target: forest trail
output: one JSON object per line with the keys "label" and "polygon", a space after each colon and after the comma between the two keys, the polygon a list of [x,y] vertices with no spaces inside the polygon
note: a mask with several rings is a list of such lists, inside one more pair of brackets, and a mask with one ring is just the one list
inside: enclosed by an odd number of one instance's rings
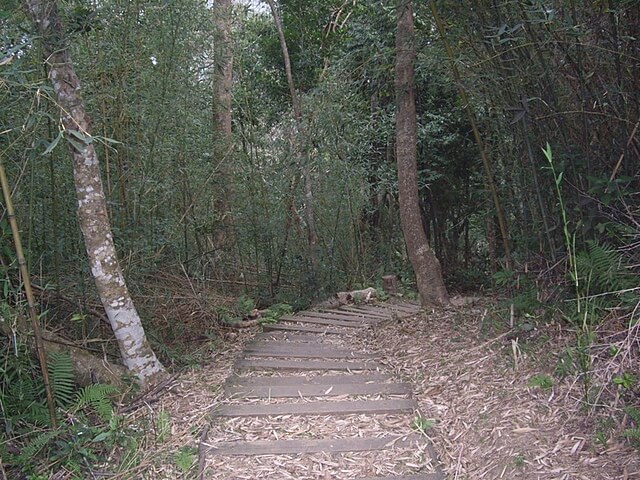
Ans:
{"label": "forest trail", "polygon": [[409,383],[400,383],[384,366],[384,360],[371,353],[359,351],[349,346],[348,337],[357,336],[360,330],[375,328],[377,324],[411,317],[419,312],[419,306],[408,301],[300,312],[283,318],[276,324],[264,325],[264,332],[256,334],[246,346],[225,385],[224,398],[211,414],[211,423],[201,438],[199,480],[262,478],[396,480],[439,480],[444,479],[429,438],[420,431],[429,428],[421,417]]}

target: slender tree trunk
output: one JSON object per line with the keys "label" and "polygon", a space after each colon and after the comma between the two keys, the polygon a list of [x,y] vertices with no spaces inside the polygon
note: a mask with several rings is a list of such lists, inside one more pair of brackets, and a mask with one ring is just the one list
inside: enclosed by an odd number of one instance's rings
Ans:
{"label": "slender tree trunk", "polygon": [[218,173],[219,182],[218,197],[215,202],[216,214],[220,220],[214,239],[214,246],[217,250],[233,243],[234,238],[231,211],[232,183],[230,178],[230,167],[233,144],[232,133],[232,89],[233,67],[233,52],[231,40],[232,6],[232,0],[215,0],[213,10],[215,27],[214,46],[215,63],[213,73],[213,131],[214,159]]}
{"label": "slender tree trunk", "polygon": [[295,144],[303,164],[302,171],[302,175],[304,179],[304,185],[305,199],[304,204],[305,220],[307,227],[307,236],[309,252],[309,257],[312,269],[312,283],[316,282],[319,265],[316,251],[317,245],[317,232],[315,220],[313,188],[313,184],[310,160],[307,150],[303,122],[301,104],[294,85],[288,48],[281,20],[275,4],[274,0],[267,0],[273,16],[280,42],[285,66],[285,72],[290,92],[296,125],[298,138]]}
{"label": "slender tree trunk", "polygon": [[48,64],[49,74],[60,110],[60,117],[73,161],[74,182],[78,201],[78,217],[97,290],[117,340],[124,363],[143,386],[159,380],[167,373],[148,344],[140,319],[127,289],[117,257],[109,222],[98,160],[93,144],[90,129],[90,119],[85,110],[84,104],[79,95],[80,84],[68,51],[67,40],[57,13],[56,0],[25,0],[26,10],[41,36],[45,60]]}
{"label": "slender tree trunk", "polygon": [[441,305],[449,303],[449,296],[443,281],[440,264],[429,244],[423,227],[420,210],[418,190],[417,157],[417,120],[416,115],[414,65],[416,53],[414,39],[413,9],[411,1],[398,0],[397,11],[396,54],[395,79],[397,111],[396,116],[396,146],[399,190],[400,218],[408,254],[415,273],[422,305],[432,304]]}

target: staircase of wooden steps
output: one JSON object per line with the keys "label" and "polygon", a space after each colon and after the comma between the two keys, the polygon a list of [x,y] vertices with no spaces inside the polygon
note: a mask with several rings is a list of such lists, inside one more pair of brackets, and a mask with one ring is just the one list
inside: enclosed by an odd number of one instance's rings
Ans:
{"label": "staircase of wooden steps", "polygon": [[[349,348],[347,339],[379,323],[417,314],[420,306],[406,301],[371,305],[352,305],[339,308],[300,312],[292,316],[285,316],[276,324],[268,324],[247,344],[242,356],[237,360],[234,374],[226,381],[224,402],[212,408],[212,429],[232,434],[233,440],[221,440],[210,432],[202,441],[205,458],[213,464],[201,463],[199,478],[203,480],[265,478],[276,479],[445,480],[428,437],[411,428],[419,414],[410,384],[400,382],[385,370],[384,361],[374,354]],[[389,431],[377,429],[368,433],[369,426],[379,423],[380,416],[391,416]],[[305,422],[298,434],[284,438],[297,422]],[[315,474],[308,466],[324,463],[334,470],[319,469]],[[246,427],[247,422],[259,422],[257,433]],[[364,455],[360,466],[357,458],[339,458],[356,453]],[[245,433],[233,431],[235,424],[244,426]],[[412,456],[422,458],[421,462],[411,461]],[[340,460],[350,467],[341,469]],[[378,463],[376,455],[383,455]]]}

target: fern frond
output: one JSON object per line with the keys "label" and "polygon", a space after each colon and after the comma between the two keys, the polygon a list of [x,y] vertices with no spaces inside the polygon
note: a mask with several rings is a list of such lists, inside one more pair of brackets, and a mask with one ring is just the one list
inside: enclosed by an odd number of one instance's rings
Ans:
{"label": "fern frond", "polygon": [[117,388],[111,385],[95,384],[82,388],[78,393],[76,399],[76,407],[78,410],[87,406],[93,408],[93,409],[103,421],[108,422],[111,418],[113,413],[112,403],[108,396],[118,392]]}
{"label": "fern frond", "polygon": [[22,449],[18,457],[18,463],[22,464],[30,462],[44,447],[61,433],[61,429],[55,429],[42,432],[37,436],[27,445]]}
{"label": "fern frond", "polygon": [[71,358],[69,354],[65,352],[51,352],[48,358],[48,367],[54,399],[57,405],[62,408],[66,408],[70,406],[73,401],[73,394],[75,390],[75,375],[73,370],[73,366]]}
{"label": "fern frond", "polygon": [[601,244],[596,241],[589,241],[587,245],[587,250],[580,252],[576,255],[576,267],[581,284],[585,290],[583,294],[599,294],[618,291],[630,288],[635,286],[632,278],[621,254],[613,246]]}

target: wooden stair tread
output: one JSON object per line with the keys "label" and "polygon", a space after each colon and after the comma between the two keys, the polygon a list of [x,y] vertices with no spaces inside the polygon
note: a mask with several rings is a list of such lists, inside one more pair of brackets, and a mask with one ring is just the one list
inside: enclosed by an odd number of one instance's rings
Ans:
{"label": "wooden stair tread", "polygon": [[231,376],[227,381],[227,385],[248,386],[284,386],[307,385],[334,385],[383,382],[392,378],[392,376],[387,374],[355,374],[353,375],[326,375],[309,377],[293,376],[273,376],[253,377]]}
{"label": "wooden stair tread", "polygon": [[253,386],[245,386],[239,385],[229,386],[225,388],[225,394],[229,397],[256,398],[289,398],[334,396],[347,395],[407,395],[411,393],[411,385],[406,383],[357,383],[355,384],[319,385],[313,385]]}
{"label": "wooden stair tread", "polygon": [[332,311],[328,312],[324,311],[317,312],[311,311],[307,311],[305,312],[299,312],[300,315],[307,317],[326,319],[338,320],[355,323],[365,324],[370,325],[379,323],[380,319],[376,318],[367,317],[366,315],[350,315],[340,311]]}
{"label": "wooden stair tread", "polygon": [[282,342],[300,344],[322,342],[323,339],[332,338],[322,334],[312,333],[308,334],[282,331],[271,331],[256,334],[254,337],[254,341],[275,342]]}
{"label": "wooden stair tread", "polygon": [[281,322],[293,322],[307,324],[313,324],[354,328],[366,328],[370,326],[370,324],[363,322],[357,322],[334,319],[295,315],[296,316],[282,316],[280,319]]}
{"label": "wooden stair tread", "polygon": [[344,438],[338,439],[301,439],[289,440],[224,442],[210,447],[210,451],[216,454],[231,455],[267,455],[290,454],[327,453],[356,452],[411,447],[425,438],[413,433],[405,436],[367,437]]}
{"label": "wooden stair tread", "polygon": [[348,307],[343,307],[342,311],[355,313],[382,319],[389,319],[393,317],[393,312],[389,312],[381,311],[377,309],[370,308]]}
{"label": "wooden stair tread", "polygon": [[278,324],[263,324],[263,330],[268,331],[289,331],[293,332],[297,331],[302,332],[328,334],[336,334],[340,335],[346,333],[338,329],[314,327],[304,325]]}
{"label": "wooden stair tread", "polygon": [[321,401],[298,403],[250,404],[232,404],[219,406],[213,414],[217,416],[231,417],[254,416],[297,415],[343,415],[367,413],[372,414],[379,414],[394,413],[404,411],[411,411],[417,409],[417,402],[413,399],[394,399],[392,400],[367,400],[345,401]]}
{"label": "wooden stair tread", "polygon": [[374,362],[364,362],[360,361],[356,362],[336,361],[329,360],[305,361],[259,359],[241,359],[236,362],[236,367],[240,369],[268,369],[291,370],[374,370],[382,367],[381,364]]}
{"label": "wooden stair tread", "polygon": [[321,358],[344,359],[370,359],[375,357],[375,355],[356,352],[347,349],[327,348],[319,348],[316,346],[305,348],[290,346],[285,346],[279,345],[275,347],[267,346],[262,346],[248,347],[245,351],[245,356],[249,357],[272,357],[295,358]]}

